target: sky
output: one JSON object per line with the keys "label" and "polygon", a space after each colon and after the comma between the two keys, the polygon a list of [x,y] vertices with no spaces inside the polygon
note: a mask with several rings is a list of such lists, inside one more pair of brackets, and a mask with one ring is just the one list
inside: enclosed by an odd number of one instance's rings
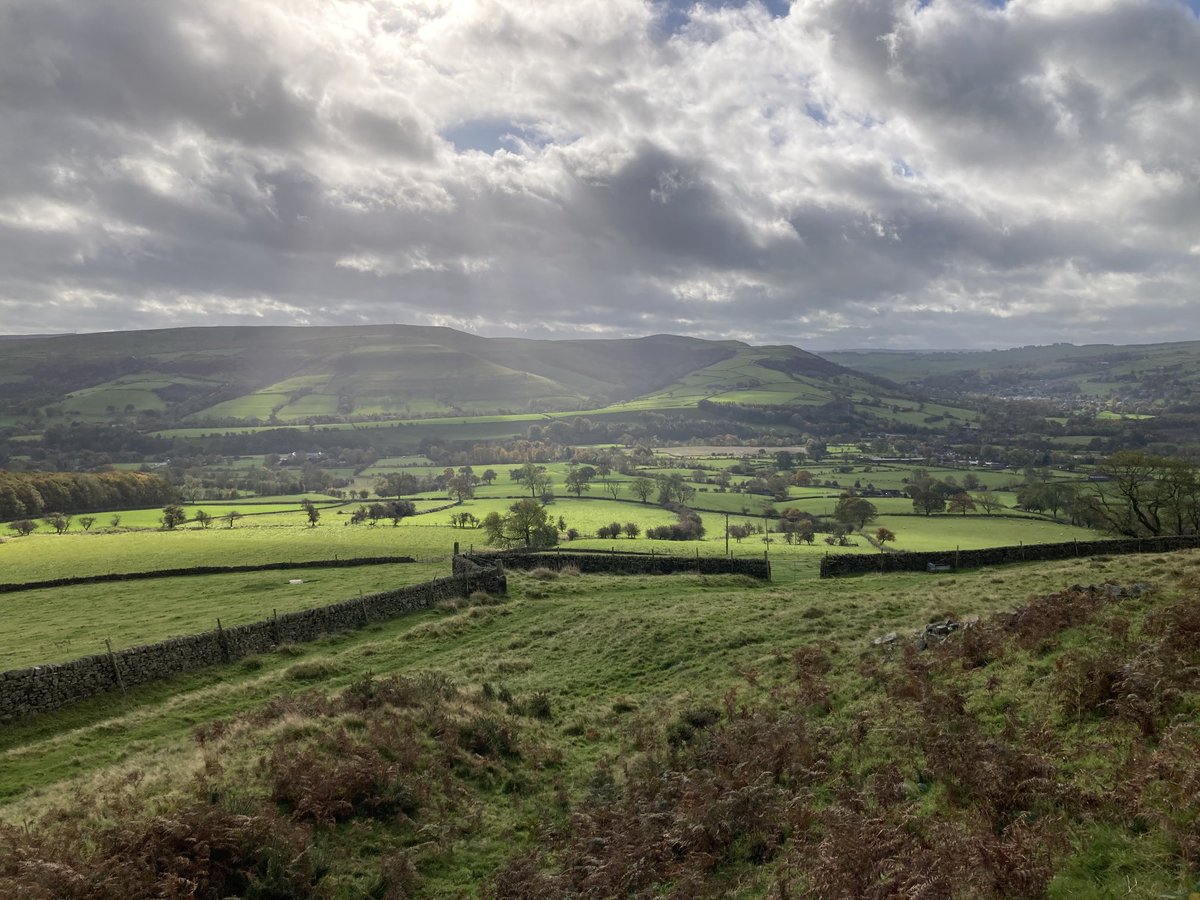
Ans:
{"label": "sky", "polygon": [[407,0],[3,0],[0,24],[0,333],[36,333],[227,324],[439,324],[487,335],[599,338],[671,333],[827,350],[851,348],[987,348],[1059,342],[1120,343],[1200,339],[1200,0],[711,0]]}

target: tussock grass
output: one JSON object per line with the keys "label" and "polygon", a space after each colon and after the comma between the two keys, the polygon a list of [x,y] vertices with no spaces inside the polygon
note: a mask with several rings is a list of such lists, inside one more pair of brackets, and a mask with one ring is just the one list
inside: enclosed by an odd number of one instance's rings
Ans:
{"label": "tussock grass", "polygon": [[[1048,619],[1026,638],[971,644],[973,629],[922,655],[872,646],[871,639],[892,630],[906,636],[941,615],[980,616],[981,623],[1070,586],[1101,581],[1087,559],[957,574],[947,586],[918,573],[782,586],[719,576],[511,578],[508,603],[428,612],[314,645],[261,655],[257,670],[231,666],[97,700],[0,731],[0,818],[17,823],[73,803],[76,793],[110,792],[127,777],[123,802],[160,810],[188,800],[199,777],[223,787],[221,803],[252,804],[273,796],[272,773],[327,768],[375,791],[344,799],[360,811],[343,818],[337,795],[313,795],[299,824],[313,829],[314,850],[333,862],[325,884],[343,895],[367,894],[406,872],[426,895],[472,894],[486,882],[499,895],[589,893],[563,877],[592,878],[592,895],[619,894],[603,879],[641,858],[639,891],[678,890],[692,896],[770,896],[782,883],[793,896],[862,896],[860,878],[883,878],[876,848],[912,871],[952,872],[970,896],[1102,896],[1137,881],[1133,896],[1151,897],[1190,888],[1180,841],[1186,821],[1168,827],[1163,810],[1187,810],[1192,763],[1180,724],[1200,706],[1185,684],[1157,696],[1156,737],[1147,738],[1137,709],[1108,703],[1124,695],[1108,675],[1189,626],[1181,604],[1194,594],[1200,553],[1166,555],[1150,577],[1137,557],[1112,559],[1102,578],[1153,582],[1158,593],[1098,606],[1081,619]],[[409,692],[385,700],[387,728],[372,710],[369,672],[378,683],[394,673],[456,686],[436,704],[443,726],[400,746],[448,764],[450,795],[393,792],[394,761],[373,755],[374,737],[422,720]],[[957,868],[938,822],[955,829],[967,857],[998,860],[968,871]],[[303,805],[295,793],[271,801],[287,820]],[[319,677],[296,682],[290,672],[311,662]],[[1112,694],[1071,694],[1092,683],[1112,686]],[[677,846],[646,843],[662,835],[686,835]],[[403,816],[431,837],[423,844]],[[741,773],[773,772],[763,783]],[[1029,794],[1010,789],[1032,777]]]}

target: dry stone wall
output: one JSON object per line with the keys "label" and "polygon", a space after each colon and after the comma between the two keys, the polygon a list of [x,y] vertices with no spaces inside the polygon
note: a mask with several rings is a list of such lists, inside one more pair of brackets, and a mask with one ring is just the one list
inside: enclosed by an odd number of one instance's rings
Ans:
{"label": "dry stone wall", "polygon": [[86,698],[266,652],[284,643],[303,643],[331,633],[351,630],[431,607],[444,599],[463,597],[480,590],[495,594],[507,593],[506,577],[498,568],[473,565],[449,577],[360,597],[327,606],[284,614],[271,619],[87,657],[60,664],[39,666],[0,673],[0,722],[50,711]]}
{"label": "dry stone wall", "polygon": [[928,571],[941,571],[1025,562],[1061,560],[1078,556],[1111,555],[1173,551],[1200,547],[1200,534],[1157,538],[1086,541],[1012,546],[960,551],[914,552],[879,554],[843,554],[826,556],[821,563],[820,574],[822,578],[839,577],[870,573]]}
{"label": "dry stone wall", "polygon": [[486,565],[498,560],[507,568],[523,571],[541,567],[556,569],[572,566],[587,574],[638,575],[660,575],[689,572],[703,574],[738,574],[766,580],[771,578],[770,562],[764,558],[736,558],[607,552],[553,551],[531,552],[522,550],[491,553],[472,553],[458,556],[454,560],[468,560]]}

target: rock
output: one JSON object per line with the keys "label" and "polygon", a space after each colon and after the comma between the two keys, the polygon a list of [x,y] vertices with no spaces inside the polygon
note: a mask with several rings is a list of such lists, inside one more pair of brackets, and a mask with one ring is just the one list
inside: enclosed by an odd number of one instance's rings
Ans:
{"label": "rock", "polygon": [[893,644],[898,640],[898,634],[895,632],[890,632],[882,636],[876,638],[871,642],[876,646],[881,646]]}

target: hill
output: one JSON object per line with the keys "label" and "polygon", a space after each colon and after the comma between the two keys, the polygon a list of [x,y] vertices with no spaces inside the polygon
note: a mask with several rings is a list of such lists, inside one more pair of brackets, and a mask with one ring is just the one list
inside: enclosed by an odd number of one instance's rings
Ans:
{"label": "hill", "polygon": [[851,351],[822,354],[830,361],[920,390],[959,394],[970,392],[1009,397],[1044,397],[1119,402],[1129,404],[1165,404],[1194,402],[1200,398],[1200,341],[1135,345],[1083,345],[1060,344],[978,352]]}
{"label": "hill", "polygon": [[0,362],[0,415],[12,425],[31,421],[130,424],[140,429],[307,425],[509,415],[535,418],[554,411],[625,415],[652,410],[691,410],[707,402],[721,405],[725,412],[742,407],[830,407],[829,415],[850,419],[916,424],[930,412],[965,422],[971,414],[964,410],[921,410],[909,392],[792,346],[755,347],[738,341],[709,341],[666,334],[634,339],[560,341],[480,337],[441,327],[392,325],[340,327],[218,327],[35,337],[9,343]]}

